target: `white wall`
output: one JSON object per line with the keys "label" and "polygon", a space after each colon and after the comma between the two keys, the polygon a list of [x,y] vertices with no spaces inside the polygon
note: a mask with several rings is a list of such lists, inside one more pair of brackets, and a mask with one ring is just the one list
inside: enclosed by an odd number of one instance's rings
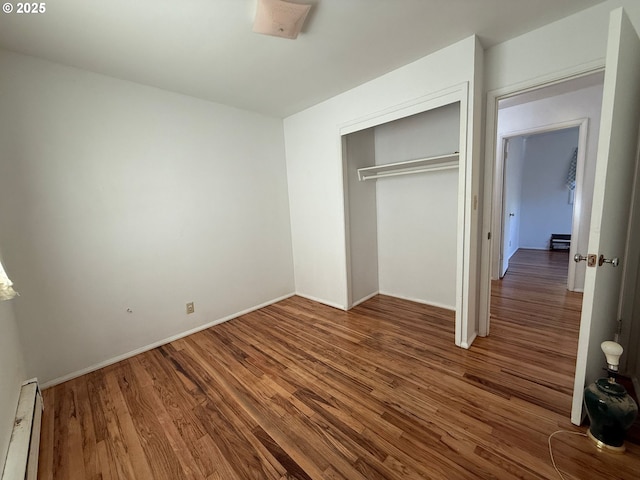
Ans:
{"label": "white wall", "polygon": [[366,118],[391,113],[405,104],[443,89],[469,81],[474,92],[476,37],[471,37],[285,119],[284,123],[294,260],[297,293],[342,308],[348,306],[347,287],[345,229],[341,128],[353,122],[365,122]]}
{"label": "white wall", "polygon": [[[576,251],[583,252],[587,250],[593,191],[598,140],[600,125],[602,98],[602,85],[596,85],[590,87],[544,99],[500,109],[497,128],[499,137],[510,133],[534,130],[584,118],[588,118],[587,140],[582,187],[582,200],[579,213],[579,220],[580,228],[576,235]],[[575,282],[575,288],[579,290],[583,289],[586,264],[582,262],[576,265]]]}
{"label": "white wall", "polygon": [[370,128],[344,136],[346,151],[346,176],[348,211],[348,252],[350,267],[350,293],[349,306],[359,303],[365,299],[379,292],[378,269],[378,258],[376,181],[359,181],[357,170],[375,164],[375,146],[374,129]]}
{"label": "white wall", "polygon": [[526,84],[537,81],[543,83],[548,76],[555,77],[563,72],[569,73],[581,68],[587,68],[595,63],[602,63],[605,57],[610,11],[623,5],[637,31],[640,31],[640,3],[636,0],[610,0],[490,48],[485,53],[485,90],[489,91]]}
{"label": "white wall", "polygon": [[[455,310],[456,276],[456,253],[458,198],[458,170],[442,171],[386,178],[376,180],[377,198],[379,277],[380,293],[414,300]],[[375,163],[379,165],[455,152],[459,149],[460,104],[456,103],[375,127]]]}
{"label": "white wall", "polygon": [[19,339],[15,316],[12,307],[13,300],[9,301],[0,301],[0,477],[3,470],[7,451],[13,428],[21,384],[27,379],[22,348]]}
{"label": "white wall", "polygon": [[522,187],[525,153],[525,138],[520,136],[508,140],[508,154],[505,163],[503,199],[504,206],[503,211],[504,232],[503,241],[503,262],[502,275],[508,266],[508,261],[518,249],[520,246],[520,232],[522,193]]}
{"label": "white wall", "polygon": [[[294,289],[282,122],[281,120],[5,52],[0,53],[0,214],[0,239],[8,268],[21,293],[14,306],[26,355],[27,373],[45,383],[292,293]],[[184,303],[194,300],[196,313],[186,316]]]}
{"label": "white wall", "polygon": [[522,182],[522,195],[520,229],[520,247],[524,248],[545,250],[549,249],[551,233],[570,234],[572,230],[573,204],[569,202],[569,191],[565,184],[574,150],[578,145],[578,128],[573,128],[529,136],[526,141],[526,149]]}

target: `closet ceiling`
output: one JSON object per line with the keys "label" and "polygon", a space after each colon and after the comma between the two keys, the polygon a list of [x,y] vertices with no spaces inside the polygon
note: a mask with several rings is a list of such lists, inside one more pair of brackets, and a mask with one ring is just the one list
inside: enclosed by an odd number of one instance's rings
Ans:
{"label": "closet ceiling", "polygon": [[[603,1],[600,0],[295,0],[314,5],[300,36],[295,40],[264,36],[251,32],[257,0],[45,0],[46,12],[35,14],[0,14],[0,47],[87,70],[274,116],[287,116],[476,33],[486,48]],[[17,0],[5,0],[15,6]]]}

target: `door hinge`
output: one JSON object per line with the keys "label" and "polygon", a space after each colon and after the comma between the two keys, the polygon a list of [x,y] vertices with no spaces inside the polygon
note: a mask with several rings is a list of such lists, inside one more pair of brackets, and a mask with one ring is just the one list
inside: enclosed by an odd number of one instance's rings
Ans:
{"label": "door hinge", "polygon": [[491,232],[488,232],[487,239],[490,240],[491,238]]}
{"label": "door hinge", "polygon": [[617,326],[616,331],[614,337],[614,341],[618,343],[619,343],[619,340],[622,333],[622,325],[623,319],[621,318],[620,317],[617,321]]}

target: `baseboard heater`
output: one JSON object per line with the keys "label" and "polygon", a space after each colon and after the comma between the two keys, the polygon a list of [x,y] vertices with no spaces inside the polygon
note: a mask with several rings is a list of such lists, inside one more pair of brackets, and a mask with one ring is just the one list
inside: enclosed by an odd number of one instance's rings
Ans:
{"label": "baseboard heater", "polygon": [[40,391],[36,380],[31,380],[22,385],[15,421],[2,476],[2,480],[36,480],[37,476],[40,432],[43,405]]}

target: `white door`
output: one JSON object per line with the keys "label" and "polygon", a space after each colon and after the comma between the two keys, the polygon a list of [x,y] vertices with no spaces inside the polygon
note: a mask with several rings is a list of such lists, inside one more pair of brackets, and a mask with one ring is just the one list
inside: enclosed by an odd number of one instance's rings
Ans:
{"label": "white door", "polygon": [[502,247],[500,251],[500,267],[499,278],[503,278],[508,268],[513,226],[511,209],[513,200],[511,193],[511,186],[509,180],[509,171],[507,166],[509,145],[509,139],[503,139],[503,192],[502,196],[503,200],[502,225]]}
{"label": "white door", "polygon": [[587,267],[585,282],[571,419],[574,424],[581,424],[584,387],[602,375],[604,357],[600,349],[600,343],[605,340],[612,340],[616,330],[628,226],[637,151],[640,116],[640,40],[625,12],[621,8],[611,12],[607,50],[602,112],[588,252],[610,260],[615,257],[620,258],[620,266],[615,268],[609,263]]}

